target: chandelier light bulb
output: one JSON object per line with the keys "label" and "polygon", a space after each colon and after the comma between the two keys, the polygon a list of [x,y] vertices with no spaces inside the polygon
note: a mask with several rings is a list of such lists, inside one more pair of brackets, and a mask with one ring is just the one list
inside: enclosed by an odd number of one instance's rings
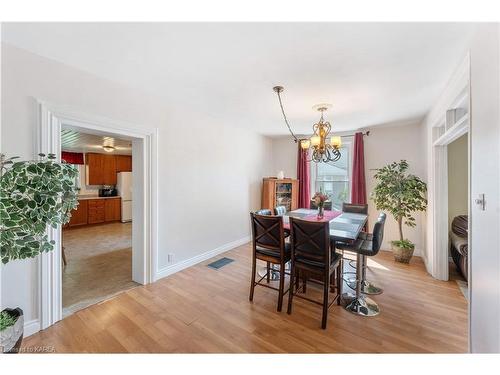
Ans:
{"label": "chandelier light bulb", "polygon": [[320,144],[321,140],[320,136],[316,135],[315,135],[311,137],[310,140],[312,146],[318,146]]}
{"label": "chandelier light bulb", "polygon": [[332,136],[330,140],[331,145],[336,148],[340,148],[342,144],[342,141],[340,136]]}
{"label": "chandelier light bulb", "polygon": [[302,149],[309,149],[311,144],[311,141],[308,139],[304,139],[306,140],[301,140],[300,143]]}

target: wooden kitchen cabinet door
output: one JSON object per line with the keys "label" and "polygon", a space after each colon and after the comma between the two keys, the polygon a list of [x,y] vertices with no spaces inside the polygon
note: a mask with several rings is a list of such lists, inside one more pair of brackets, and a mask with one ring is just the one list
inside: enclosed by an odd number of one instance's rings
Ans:
{"label": "wooden kitchen cabinet door", "polygon": [[109,198],[104,200],[105,202],[105,220],[106,222],[111,221],[119,221],[121,218],[121,199],[119,198]]}
{"label": "wooden kitchen cabinet door", "polygon": [[102,184],[105,185],[116,185],[117,181],[116,170],[116,159],[114,155],[102,155],[103,159],[103,180]]}
{"label": "wooden kitchen cabinet door", "polygon": [[86,225],[88,222],[87,214],[88,208],[87,201],[85,200],[79,200],[79,204],[77,208],[76,209],[71,211],[71,215],[72,215],[70,219],[69,226],[70,227],[82,225]]}
{"label": "wooden kitchen cabinet door", "polygon": [[115,156],[116,160],[116,172],[132,172],[132,157],[128,155],[117,155]]}
{"label": "wooden kitchen cabinet door", "polygon": [[105,200],[103,199],[92,199],[88,200],[88,223],[91,224],[101,223],[105,221]]}
{"label": "wooden kitchen cabinet door", "polygon": [[87,177],[87,185],[102,185],[104,180],[104,162],[103,155],[99,154],[91,153],[86,153],[85,157]]}

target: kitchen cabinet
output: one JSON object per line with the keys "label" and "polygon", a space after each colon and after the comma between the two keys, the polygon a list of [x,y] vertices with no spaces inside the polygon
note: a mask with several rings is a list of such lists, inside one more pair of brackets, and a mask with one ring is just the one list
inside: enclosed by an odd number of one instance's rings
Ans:
{"label": "kitchen cabinet", "polygon": [[116,159],[115,155],[102,155],[103,159],[103,181],[102,185],[116,185],[117,182]]}
{"label": "kitchen cabinet", "polygon": [[116,172],[132,172],[132,157],[129,155],[117,155],[115,156],[116,162]]}
{"label": "kitchen cabinet", "polygon": [[109,198],[104,200],[105,204],[105,217],[104,219],[106,222],[111,221],[119,221],[121,218],[121,199],[119,198]]}
{"label": "kitchen cabinet", "polygon": [[87,153],[85,158],[86,162],[87,182],[86,180],[87,185],[116,185],[117,181],[117,172],[128,172],[132,171],[132,157],[127,155],[111,155],[92,153]]}
{"label": "kitchen cabinet", "polygon": [[94,199],[90,198],[83,199],[79,199],[79,204],[77,208],[71,212],[72,216],[69,223],[63,227],[68,228],[90,224],[96,224],[121,220],[121,197],[110,197],[108,198],[98,198]]}
{"label": "kitchen cabinet", "polygon": [[85,156],[86,170],[87,181],[86,182],[87,185],[100,185],[104,184],[103,166],[104,160],[103,155],[99,154],[91,153],[87,153]]}
{"label": "kitchen cabinet", "polygon": [[70,227],[78,226],[82,225],[86,225],[88,221],[87,215],[88,213],[88,207],[87,203],[89,203],[85,200],[79,200],[79,204],[77,208],[71,211],[71,215],[70,221],[68,225]]}
{"label": "kitchen cabinet", "polygon": [[104,223],[105,219],[105,202],[102,198],[101,200],[97,199],[91,199],[93,200],[88,200],[88,224]]}

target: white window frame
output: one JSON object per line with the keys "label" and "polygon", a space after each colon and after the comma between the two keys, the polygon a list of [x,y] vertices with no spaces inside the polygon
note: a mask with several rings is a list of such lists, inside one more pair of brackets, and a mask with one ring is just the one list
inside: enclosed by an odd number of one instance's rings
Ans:
{"label": "white window frame", "polygon": [[[348,181],[349,179],[348,199],[349,203],[351,201],[352,185],[353,160],[353,142],[352,137],[346,138],[348,137],[342,137],[342,148],[347,148],[350,156],[348,171]],[[310,186],[311,198],[316,191],[316,187],[317,165],[318,164],[311,160],[310,165]]]}

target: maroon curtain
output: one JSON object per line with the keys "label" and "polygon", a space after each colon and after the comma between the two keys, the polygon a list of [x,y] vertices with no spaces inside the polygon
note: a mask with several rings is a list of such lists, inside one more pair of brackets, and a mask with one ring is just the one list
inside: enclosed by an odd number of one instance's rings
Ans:
{"label": "maroon curtain", "polygon": [[309,208],[310,204],[310,171],[308,157],[308,150],[303,150],[301,147],[299,141],[298,148],[297,173],[297,178],[299,181],[299,185],[298,194],[299,192],[298,207],[301,208]]}
{"label": "maroon curtain", "polygon": [[354,150],[353,165],[352,182],[351,199],[351,203],[356,204],[367,204],[366,195],[366,183],[365,179],[364,156],[364,151],[363,134],[360,132],[356,132],[354,139]]}
{"label": "maroon curtain", "polygon": [[61,160],[63,160],[70,164],[79,164],[83,165],[84,163],[83,153],[68,152],[62,151],[61,154]]}

